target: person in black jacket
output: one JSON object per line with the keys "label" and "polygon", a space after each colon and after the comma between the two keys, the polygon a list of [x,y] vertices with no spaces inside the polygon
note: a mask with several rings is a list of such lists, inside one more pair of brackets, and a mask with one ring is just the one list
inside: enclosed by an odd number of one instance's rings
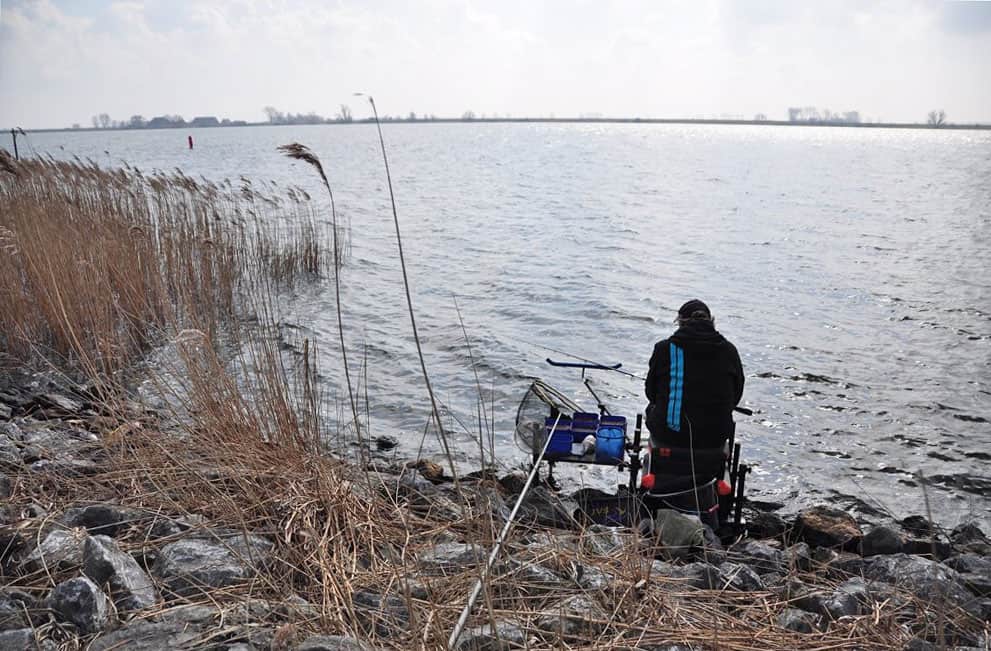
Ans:
{"label": "person in black jacket", "polygon": [[680,308],[677,319],[678,329],[672,336],[657,343],[654,347],[645,384],[645,391],[648,402],[646,422],[654,447],[663,446],[700,449],[721,447],[734,431],[732,412],[742,397],[744,378],[740,357],[734,345],[716,331],[710,310],[701,300],[692,299]]}

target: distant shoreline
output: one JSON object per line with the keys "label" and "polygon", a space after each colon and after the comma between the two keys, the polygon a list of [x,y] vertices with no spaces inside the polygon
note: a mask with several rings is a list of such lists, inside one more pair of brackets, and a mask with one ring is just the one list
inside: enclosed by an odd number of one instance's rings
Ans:
{"label": "distant shoreline", "polygon": [[[841,123],[806,121],[766,120],[700,119],[672,118],[452,118],[418,119],[399,118],[382,121],[389,124],[512,123],[595,124],[645,124],[759,126],[814,127],[873,129],[974,130],[991,130],[991,124],[944,124],[937,127],[922,123]],[[93,128],[48,128],[24,129],[29,133],[145,131],[187,130],[194,129],[223,129],[244,127],[299,126],[343,126],[373,123],[372,118],[349,121],[332,121],[308,124],[298,124],[259,122],[241,124],[234,126],[193,126],[188,124],[172,127],[149,128],[145,127]],[[12,127],[4,127],[3,132],[9,133]]]}

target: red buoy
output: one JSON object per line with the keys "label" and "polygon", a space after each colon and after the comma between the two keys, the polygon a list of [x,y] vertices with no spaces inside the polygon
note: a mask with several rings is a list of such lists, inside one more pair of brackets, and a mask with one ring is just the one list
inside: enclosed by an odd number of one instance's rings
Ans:
{"label": "red buoy", "polygon": [[726,496],[730,494],[732,490],[731,486],[724,480],[721,479],[717,481],[716,487],[718,495],[722,496]]}
{"label": "red buoy", "polygon": [[644,474],[641,481],[641,487],[647,490],[653,489],[655,481],[655,477],[654,473]]}

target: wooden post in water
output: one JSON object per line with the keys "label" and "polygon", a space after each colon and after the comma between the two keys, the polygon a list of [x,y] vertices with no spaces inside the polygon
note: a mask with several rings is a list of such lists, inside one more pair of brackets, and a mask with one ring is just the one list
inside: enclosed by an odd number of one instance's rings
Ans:
{"label": "wooden post in water", "polygon": [[188,137],[188,146],[191,151],[194,147],[193,137],[190,134]]}
{"label": "wooden post in water", "polygon": [[11,136],[12,136],[14,152],[15,156],[15,160],[19,160],[19,156],[17,142],[17,133],[15,128],[11,128]]}

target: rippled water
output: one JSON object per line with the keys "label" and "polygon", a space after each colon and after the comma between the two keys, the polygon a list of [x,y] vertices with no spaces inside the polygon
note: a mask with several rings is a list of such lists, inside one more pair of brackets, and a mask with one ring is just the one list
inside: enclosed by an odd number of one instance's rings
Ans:
{"label": "rippled water", "polygon": [[[860,510],[887,509],[899,516],[925,511],[915,473],[922,470],[937,486],[929,492],[937,519],[951,525],[966,517],[991,518],[991,298],[991,132],[670,125],[386,124],[385,130],[426,360],[439,397],[467,424],[475,423],[477,392],[455,306],[456,297],[497,425],[498,450],[507,466],[525,459],[511,441],[512,423],[529,376],[539,375],[587,400],[576,374],[548,368],[546,346],[606,362],[622,362],[629,372],[643,375],[653,343],[671,332],[673,312],[686,298],[701,297],[712,307],[719,329],[739,346],[747,375],[745,403],[759,412],[737,422],[746,460],[756,465],[750,496],[794,505],[825,500]],[[298,139],[323,158],[340,206],[352,223],[352,258],[342,277],[349,346],[367,359],[374,433],[401,433],[403,453],[414,454],[429,414],[404,305],[386,189],[373,126],[359,124],[336,127],[292,127],[195,130],[196,150],[185,150],[186,131],[31,134],[28,150],[93,157],[102,164],[124,160],[145,169],[178,167],[211,178],[246,176],[300,184],[322,197],[311,170],[280,157],[274,147]],[[332,284],[326,281],[292,298],[287,327],[321,342],[328,396],[339,392]],[[644,406],[640,380],[599,372],[593,378],[615,413],[633,415]],[[612,472],[575,467],[558,472],[577,481],[612,482]],[[467,434],[460,436],[464,458],[474,449]]]}

